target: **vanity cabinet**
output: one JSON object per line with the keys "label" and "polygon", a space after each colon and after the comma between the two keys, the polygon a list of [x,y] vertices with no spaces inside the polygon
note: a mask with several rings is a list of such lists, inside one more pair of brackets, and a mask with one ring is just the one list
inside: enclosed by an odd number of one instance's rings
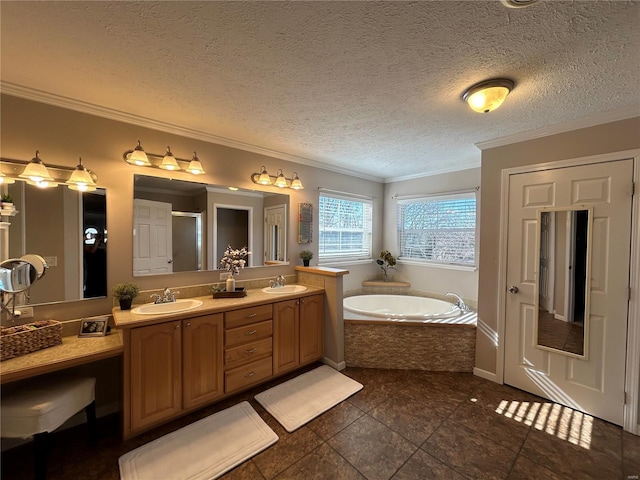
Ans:
{"label": "vanity cabinet", "polygon": [[223,370],[222,366],[223,336],[223,314],[213,314],[182,321],[183,369],[182,383],[183,387],[183,408],[190,408],[207,404],[223,395]]}
{"label": "vanity cabinet", "polygon": [[224,361],[225,393],[231,393],[237,391],[273,376],[272,357],[273,344],[272,340],[273,326],[272,315],[272,304],[246,308],[225,313],[225,340]]}
{"label": "vanity cabinet", "polygon": [[322,358],[323,352],[323,295],[314,295],[297,299],[274,303],[273,364],[274,374],[281,374]]}
{"label": "vanity cabinet", "polygon": [[[227,308],[217,308],[214,313],[203,312],[191,317],[185,315],[176,320],[153,319],[149,322],[128,326],[123,333],[125,354],[124,377],[124,437],[128,438],[186,413],[264,382],[272,378],[322,358],[323,354],[323,293],[291,299],[245,306],[231,305]],[[123,318],[132,313],[113,312]]]}
{"label": "vanity cabinet", "polygon": [[182,407],[182,384],[181,371],[182,359],[181,336],[181,320],[131,329],[130,338],[130,375],[131,429],[136,430],[155,424],[163,420],[171,418],[180,412]]}
{"label": "vanity cabinet", "polygon": [[184,320],[163,323],[131,329],[130,340],[130,374],[131,430],[137,430],[175,416],[183,410],[207,404],[224,394],[222,362],[223,342],[223,314],[213,314]]}

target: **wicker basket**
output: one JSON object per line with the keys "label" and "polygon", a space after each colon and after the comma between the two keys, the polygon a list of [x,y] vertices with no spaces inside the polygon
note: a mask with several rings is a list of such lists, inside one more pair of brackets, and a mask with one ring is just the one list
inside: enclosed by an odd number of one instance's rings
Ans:
{"label": "wicker basket", "polygon": [[2,361],[62,343],[62,324],[54,320],[46,320],[18,326],[0,329],[0,361]]}

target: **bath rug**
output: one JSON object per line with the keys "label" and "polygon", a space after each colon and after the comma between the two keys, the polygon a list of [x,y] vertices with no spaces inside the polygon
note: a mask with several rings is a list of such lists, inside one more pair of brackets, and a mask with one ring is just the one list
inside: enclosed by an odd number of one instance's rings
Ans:
{"label": "bath rug", "polygon": [[217,478],[278,441],[278,437],[259,416],[249,403],[245,401],[157,439],[125,454],[119,458],[121,480],[207,480]]}
{"label": "bath rug", "polygon": [[291,432],[302,426],[363,388],[363,385],[331,368],[326,364],[313,370],[300,375],[288,381],[261,393],[254,397],[287,431]]}

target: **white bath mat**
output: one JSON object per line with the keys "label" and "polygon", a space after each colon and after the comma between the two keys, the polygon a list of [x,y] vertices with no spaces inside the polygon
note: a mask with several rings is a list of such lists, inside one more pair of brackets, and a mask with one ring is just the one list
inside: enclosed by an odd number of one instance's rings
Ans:
{"label": "white bath mat", "polygon": [[266,424],[248,402],[245,401],[157,439],[119,457],[121,480],[207,480],[216,478],[278,441],[278,436]]}
{"label": "white bath mat", "polygon": [[362,389],[363,385],[331,368],[327,364],[300,375],[295,378],[259,394],[254,397],[289,433],[295,430]]}

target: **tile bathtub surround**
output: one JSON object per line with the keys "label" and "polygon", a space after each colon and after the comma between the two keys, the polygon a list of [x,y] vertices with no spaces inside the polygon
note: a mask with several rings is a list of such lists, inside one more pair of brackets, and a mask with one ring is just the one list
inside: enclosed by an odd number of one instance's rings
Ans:
{"label": "tile bathtub surround", "polygon": [[[120,455],[156,438],[246,399],[281,439],[276,444],[221,477],[226,480],[389,479],[397,480],[452,479],[549,479],[553,480],[626,479],[640,474],[640,437],[623,432],[621,428],[507,386],[498,385],[467,373],[355,368],[348,368],[342,372],[365,385],[361,391],[296,431],[288,433],[253,399],[254,395],[295,376],[290,375],[201,410],[125,442],[121,440],[117,430],[119,422],[110,417],[101,420],[99,444],[94,449],[86,445],[83,426],[56,433],[50,457],[49,479],[118,480],[119,476],[117,460]],[[2,453],[2,480],[32,479],[31,446],[22,446]]]}

